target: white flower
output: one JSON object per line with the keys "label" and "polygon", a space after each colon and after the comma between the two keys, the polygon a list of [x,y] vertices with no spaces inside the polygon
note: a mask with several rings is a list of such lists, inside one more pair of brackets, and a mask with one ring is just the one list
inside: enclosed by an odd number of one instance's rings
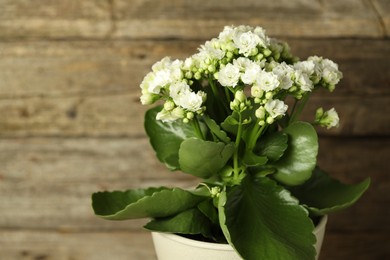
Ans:
{"label": "white flower", "polygon": [[239,50],[239,53],[245,55],[243,56],[247,57],[251,55],[257,54],[257,49],[255,48],[259,45],[260,41],[260,40],[259,36],[250,31],[243,33],[239,32],[234,35],[233,41],[235,45]]}
{"label": "white flower", "polygon": [[157,101],[160,97],[159,95],[148,93],[143,93],[140,98],[141,103],[144,105],[148,105],[152,104]]}
{"label": "white flower", "polygon": [[332,61],[328,59],[324,59],[323,61],[322,59],[322,77],[325,82],[331,85],[335,85],[339,82],[342,77],[342,73],[338,70],[338,65]]}
{"label": "white flower", "polygon": [[312,90],[314,86],[313,87],[313,82],[312,82],[307,74],[300,70],[296,70],[294,74],[296,84],[300,86],[301,90],[307,92]]}
{"label": "white flower", "polygon": [[280,83],[278,79],[278,76],[274,74],[271,72],[261,71],[258,75],[254,84],[254,85],[259,87],[264,91],[269,92],[274,90],[278,87]]}
{"label": "white flower", "polygon": [[157,112],[156,119],[159,120],[160,120],[164,122],[172,122],[177,120],[178,119],[184,118],[184,110],[182,109],[177,107],[171,111],[166,111],[168,110],[162,109],[158,114]]}
{"label": "white flower", "polygon": [[247,68],[245,72],[241,75],[241,79],[245,84],[252,85],[256,80],[258,76],[261,72],[262,71],[260,67],[256,64],[253,64]]}
{"label": "white flower", "polygon": [[327,127],[327,129],[331,128],[332,127],[338,127],[339,125],[339,118],[338,114],[334,108],[332,108],[329,110],[325,112],[324,112],[322,107],[317,109],[316,114],[315,123],[323,127]]}
{"label": "white flower", "polygon": [[251,95],[255,98],[261,98],[263,96],[264,92],[259,86],[252,86],[251,89]]}
{"label": "white flower", "polygon": [[292,76],[293,78],[294,71],[292,67],[284,62],[282,62],[273,68],[272,72],[279,77],[278,78],[278,79],[280,83],[279,87],[282,89],[286,89],[286,90],[292,87],[293,83]]}
{"label": "white flower", "polygon": [[199,93],[189,92],[184,95],[180,96],[180,98],[178,99],[176,104],[187,110],[192,112],[196,112],[200,110],[205,97],[205,93],[201,91],[197,92]]}
{"label": "white flower", "polygon": [[223,30],[219,35],[218,37],[221,42],[225,44],[228,42],[232,40],[234,33],[234,27],[230,26],[225,26]]}
{"label": "white flower", "polygon": [[183,82],[176,82],[172,84],[171,84],[169,88],[169,96],[173,99],[175,103],[177,103],[176,100],[178,100],[181,96],[185,95],[191,91],[189,86],[187,83]]}
{"label": "white flower", "polygon": [[244,71],[242,75],[241,73],[241,78],[242,82],[246,84],[251,85],[256,81],[256,79],[261,72],[262,71],[260,66],[254,62],[247,59],[249,62],[244,65],[246,66]]}
{"label": "white flower", "polygon": [[282,101],[277,99],[273,100],[272,99],[268,101],[264,106],[265,109],[272,118],[277,118],[277,117],[285,115],[286,110],[287,112],[288,106]]}
{"label": "white flower", "polygon": [[202,104],[206,98],[206,94],[204,92],[200,91],[197,93],[192,92],[191,88],[190,87],[187,83],[183,82],[177,82],[173,84],[172,84],[169,89],[169,94],[175,104],[187,110],[192,112],[196,112],[201,109]]}
{"label": "white flower", "polygon": [[221,85],[227,87],[235,87],[237,84],[240,78],[240,71],[238,67],[234,65],[229,63],[219,71],[218,76],[218,80]]}
{"label": "white flower", "polygon": [[258,36],[259,36],[260,41],[259,43],[262,47],[266,48],[268,47],[270,43],[270,39],[266,35],[266,31],[261,27],[256,27],[253,32]]}
{"label": "white flower", "polygon": [[225,55],[225,51],[215,47],[219,44],[217,41],[217,39],[212,39],[211,41],[207,41],[204,46],[203,44],[201,47],[201,50],[204,50],[208,55],[210,59],[216,59],[221,60]]}
{"label": "white flower", "polygon": [[311,60],[308,60],[304,61],[298,62],[294,64],[294,69],[299,70],[310,76],[314,73],[315,69],[315,63]]}

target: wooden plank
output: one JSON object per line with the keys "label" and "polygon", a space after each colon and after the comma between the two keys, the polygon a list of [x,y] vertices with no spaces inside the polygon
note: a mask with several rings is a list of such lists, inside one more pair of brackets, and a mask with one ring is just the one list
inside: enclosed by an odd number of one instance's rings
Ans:
{"label": "wooden plank", "polygon": [[387,244],[389,235],[380,233],[364,233],[360,232],[356,233],[333,233],[326,231],[326,232],[319,260],[328,260],[326,259],[339,260],[351,259],[360,260],[373,260],[390,259],[390,252]]}
{"label": "wooden plank", "polygon": [[39,4],[32,0],[23,1],[1,0],[0,29],[0,39],[25,38],[50,38],[54,39],[75,38],[104,38],[109,35],[113,26],[111,18],[111,8],[110,1],[102,1],[88,0],[82,1],[72,0],[62,1],[40,0]]}
{"label": "wooden plank", "polygon": [[[110,232],[104,233],[100,232],[86,233],[66,233],[53,231],[7,230],[0,230],[0,258],[4,260],[24,259],[28,260],[47,259],[55,260],[70,259],[76,260],[93,259],[99,260],[100,259],[134,259],[151,260],[156,258],[150,234],[145,231],[143,232]],[[379,233],[333,233],[327,231],[319,259],[322,260],[329,259],[336,260],[355,259],[359,260],[378,259],[389,259],[390,253],[386,245],[388,238],[387,234]]]}
{"label": "wooden plank", "polygon": [[[196,41],[98,42],[86,42],[58,43],[40,42],[27,45],[23,43],[0,43],[3,57],[0,61],[0,103],[2,120],[0,127],[2,136],[57,135],[79,136],[86,135],[94,136],[143,135],[143,115],[146,108],[138,103],[139,84],[154,62],[166,55],[182,58],[191,54],[200,43]],[[294,52],[304,57],[314,53],[335,59],[344,72],[344,79],[333,95],[328,95],[322,100],[317,98],[310,109],[310,117],[316,107],[315,103],[339,107],[343,122],[341,127],[331,133],[345,135],[384,135],[390,131],[388,118],[372,112],[387,109],[388,97],[390,93],[390,68],[387,64],[390,53],[390,46],[387,41],[347,40],[292,40],[290,42]],[[375,97],[366,98],[368,94]]]}
{"label": "wooden plank", "polygon": [[[120,94],[78,97],[53,98],[49,97],[37,97],[21,99],[0,99],[0,137],[46,136],[145,136],[143,125],[145,111],[151,106],[144,106],[140,104],[138,94]],[[390,135],[390,118],[382,115],[390,113],[389,108],[390,96],[376,97],[333,97],[329,93],[322,96],[319,92],[311,100],[302,117],[312,123],[316,108],[323,106],[326,110],[335,107],[339,113],[341,118],[340,127],[329,131],[325,129],[319,128],[320,134],[329,135],[357,136],[372,135]],[[372,111],[382,111],[378,113]]]}
{"label": "wooden plank", "polygon": [[4,214],[0,219],[1,227],[58,228],[64,230],[81,228],[92,229],[103,229],[111,227],[120,228],[126,227],[131,228],[140,228],[146,221],[116,222],[101,220],[94,216],[91,206],[90,195],[94,192],[102,190],[122,190],[149,186],[176,185],[184,187],[192,186],[193,178],[186,174],[171,173],[156,158],[147,139],[129,139],[125,138],[111,139],[41,139],[37,139],[22,139],[0,140],[0,161],[2,166],[0,170],[0,208]]}
{"label": "wooden plank", "polygon": [[[2,82],[0,86],[0,98],[12,98],[38,96],[50,96],[55,97],[120,93],[138,92],[140,83],[145,74],[150,71],[151,65],[165,56],[170,56],[174,58],[185,58],[195,53],[197,47],[203,42],[199,41],[92,41],[81,42],[32,42],[28,44],[21,42],[0,43],[0,78]],[[330,58],[339,64],[344,76],[336,93],[352,95],[362,95],[371,94],[375,95],[390,94],[390,68],[387,63],[390,56],[390,45],[388,41],[339,39],[340,40],[322,40],[314,39],[308,40],[283,38],[290,43],[293,53],[303,58],[312,55],[317,55]]]}
{"label": "wooden plank", "polygon": [[0,17],[0,39],[38,38],[42,39],[87,38],[91,39],[111,37],[118,39],[129,38],[133,39],[148,38],[169,38],[174,37],[190,39],[204,39],[213,36],[221,30],[224,25],[239,24],[260,25],[264,27],[273,35],[284,35],[296,37],[382,37],[383,33],[372,5],[367,1],[363,0],[331,1],[314,1],[308,0],[290,1],[286,0],[264,1],[253,0],[247,1],[200,1],[184,1],[180,0],[170,1],[165,0],[151,1],[134,0],[96,1],[91,0],[83,1],[69,0],[60,2],[43,0],[38,7],[34,1],[22,1],[2,0],[2,13]]}
{"label": "wooden plank", "polygon": [[386,0],[371,0],[371,1],[376,9],[380,17],[379,18],[381,22],[383,27],[383,31],[384,31],[387,37],[389,37],[390,35],[390,2]]}
{"label": "wooden plank", "polygon": [[[88,138],[69,138],[65,139],[49,138],[31,138],[27,139],[0,139],[0,210],[2,214],[0,221],[0,228],[57,229],[65,231],[96,230],[120,230],[124,229],[138,230],[147,220],[116,222],[101,220],[94,216],[90,204],[90,193],[102,190],[124,190],[130,188],[165,185],[170,186],[192,187],[197,181],[188,175],[177,172],[170,172],[158,162],[146,139],[110,138],[106,139]],[[329,230],[344,231],[390,232],[390,226],[388,220],[390,213],[388,208],[390,183],[386,168],[390,146],[390,138],[367,138],[345,139],[328,137],[320,139],[319,165],[333,176],[347,183],[355,183],[369,176],[373,179],[371,188],[357,204],[347,210],[330,216]]]}
{"label": "wooden plank", "polygon": [[57,260],[64,260],[68,259],[79,260],[91,259],[98,260],[116,259],[117,260],[139,259],[146,260],[155,260],[156,258],[152,241],[149,232],[144,231],[134,232],[129,232],[124,229],[122,232],[115,232],[105,233],[101,232],[85,233],[73,233],[38,230],[34,231],[22,230],[0,230],[0,259],[5,260],[23,259],[30,260],[40,260],[44,259]]}
{"label": "wooden plank", "polygon": [[194,39],[214,37],[226,25],[237,24],[261,25],[272,35],[280,35],[298,37],[382,37],[382,31],[374,10],[368,2],[363,0],[333,1],[312,1],[308,0],[292,1],[285,0],[267,1],[252,0],[248,1],[209,1],[205,2],[200,0],[192,1],[168,1],[164,0],[154,1],[142,1],[130,2],[123,0],[115,1],[114,11],[115,9],[116,29],[112,37],[119,38],[187,38]]}

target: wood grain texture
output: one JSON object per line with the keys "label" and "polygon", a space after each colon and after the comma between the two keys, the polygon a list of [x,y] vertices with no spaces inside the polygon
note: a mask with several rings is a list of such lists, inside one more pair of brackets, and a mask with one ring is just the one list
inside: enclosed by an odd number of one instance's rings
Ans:
{"label": "wood grain texture", "polygon": [[156,258],[150,234],[146,231],[136,232],[104,232],[82,233],[51,231],[38,230],[18,231],[0,230],[0,258],[3,260],[15,260],[19,259],[28,260],[70,260],[105,260],[109,259],[122,260],[134,259],[135,260],[155,260]]}
{"label": "wood grain texture", "polygon": [[[127,229],[138,230],[146,221],[134,221],[114,222],[97,219],[93,214],[90,204],[90,193],[102,190],[124,190],[130,188],[165,185],[169,186],[192,187],[197,181],[189,175],[177,172],[170,172],[156,159],[147,139],[121,138],[66,138],[31,138],[27,139],[0,139],[0,191],[2,215],[0,219],[0,228],[34,229],[38,227],[42,229],[79,230],[120,230]],[[334,215],[334,220],[330,221],[329,230],[380,232],[389,232],[390,228],[387,220],[390,215],[388,208],[381,206],[388,204],[390,199],[387,195],[390,185],[385,164],[390,153],[390,138],[370,139],[366,138],[342,139],[323,137],[320,141],[319,165],[333,176],[347,183],[356,183],[370,176],[372,180],[371,188],[358,204],[345,211]],[[360,161],[355,158],[367,158]],[[376,223],[383,223],[380,227]]]}
{"label": "wood grain texture", "polygon": [[386,246],[389,239],[390,197],[390,181],[387,167],[390,153],[390,40],[390,5],[388,0],[272,0],[225,1],[177,0],[66,0],[62,1],[42,0],[0,0],[0,259],[58,260],[119,259],[152,260],[156,259],[149,233],[142,230],[145,220],[115,222],[98,219],[93,215],[90,198],[91,193],[101,190],[117,190],[160,185],[190,187],[197,181],[189,175],[168,171],[156,158],[143,130],[143,115],[147,108],[139,103],[139,84],[152,65],[163,57],[182,58],[189,56],[206,40],[217,36],[225,25],[247,24],[264,27],[269,35],[288,41],[293,53],[304,59],[311,55],[325,56],[338,63],[344,77],[334,94],[322,92],[314,95],[302,117],[310,121],[317,106],[336,107],[341,119],[340,128],[329,131],[320,130],[320,144],[319,165],[333,176],[347,183],[356,183],[370,176],[372,181],[371,187],[357,204],[346,210],[330,215],[327,232],[320,260],[375,260],[390,259],[390,249]]}
{"label": "wood grain texture", "polygon": [[60,2],[47,0],[40,1],[38,6],[35,1],[30,0],[20,1],[2,0],[0,4],[3,11],[0,17],[0,39],[11,39],[39,38],[48,39],[81,38],[97,39],[112,38],[118,39],[165,38],[206,39],[213,36],[222,29],[224,25],[237,24],[261,25],[269,30],[272,35],[282,35],[298,37],[369,37],[374,38],[383,37],[383,31],[375,10],[368,0],[324,1],[301,0],[297,1],[279,0],[271,1],[259,0],[241,1],[221,1],[213,0],[205,2],[200,0],[192,1],[176,0],[172,1],[160,0],[152,1],[137,0],[129,1],[123,0],[97,1],[91,0],[83,1],[69,0]]}
{"label": "wood grain texture", "polygon": [[[182,59],[195,53],[202,41],[111,41],[70,41],[54,42],[42,41],[25,43],[21,42],[0,42],[0,77],[3,81],[0,85],[0,98],[47,97],[59,97],[81,95],[99,95],[114,93],[131,93],[139,91],[139,85],[144,75],[150,71],[151,65],[165,56]],[[303,59],[312,55],[327,57],[338,63],[344,76],[336,93],[352,95],[379,94],[390,94],[388,86],[390,82],[390,67],[388,62],[390,55],[390,45],[388,40],[364,40],[342,39],[333,40],[327,39],[294,39],[283,37],[291,46],[291,52]]]}
{"label": "wood grain texture", "polygon": [[[181,59],[192,54],[199,45],[200,41],[126,41],[122,42],[106,41],[102,42],[88,41],[64,43],[38,42],[27,45],[20,43],[1,43],[0,47],[3,51],[0,63],[0,115],[3,119],[0,123],[0,136],[139,136],[143,135],[143,115],[147,108],[139,104],[139,85],[144,75],[149,71],[152,64],[166,55]],[[390,45],[388,41],[368,40],[300,40],[288,39],[293,52],[304,58],[315,53],[336,60],[344,74],[344,78],[334,94],[317,94],[318,98],[314,98],[312,104],[304,118],[311,119],[317,106],[336,107],[341,115],[342,123],[340,128],[329,133],[335,135],[378,135],[389,134],[390,117],[382,117],[383,113],[388,113],[390,74],[388,59],[390,55]]]}
{"label": "wood grain texture", "polygon": [[183,1],[179,0],[171,1],[141,1],[131,2],[123,0],[117,0],[114,7],[115,12],[116,28],[113,34],[113,38],[160,38],[164,37],[197,39],[200,37],[213,38],[225,25],[236,24],[262,25],[272,35],[279,35],[299,37],[338,37],[342,36],[375,37],[383,37],[375,12],[369,2],[352,0],[344,1],[312,1],[308,0],[290,1],[285,0],[267,1],[252,0],[248,1],[206,1]]}
{"label": "wood grain texture", "polygon": [[380,24],[381,22],[383,32],[385,33],[388,38],[390,35],[390,2],[386,0],[372,0],[373,6],[374,4],[375,11],[377,11],[379,18]]}
{"label": "wood grain texture", "polygon": [[[42,259],[55,260],[63,260],[67,259],[78,260],[92,259],[101,260],[112,259],[115,255],[115,259],[154,260],[156,259],[150,234],[146,232],[102,232],[86,233],[64,232],[31,230],[27,231],[9,230],[0,230],[0,244],[3,248],[0,252],[0,256],[2,260],[13,260],[17,259],[36,260]],[[361,233],[339,234],[341,233],[326,232],[323,246],[319,260],[326,260],[330,259],[335,260],[355,259],[362,260],[380,260],[389,258],[390,252],[386,246],[388,235],[381,233],[373,233],[369,234]]]}

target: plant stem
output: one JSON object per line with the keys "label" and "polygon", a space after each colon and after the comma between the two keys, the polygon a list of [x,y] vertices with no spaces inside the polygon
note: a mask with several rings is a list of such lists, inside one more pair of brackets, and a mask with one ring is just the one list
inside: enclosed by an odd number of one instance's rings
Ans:
{"label": "plant stem", "polygon": [[221,109],[220,108],[220,105],[219,107],[218,103],[222,105],[225,110],[226,113],[227,111],[227,114],[230,114],[230,111],[226,103],[221,98],[220,93],[214,81],[210,78],[209,79],[209,85],[210,85],[214,96],[217,101],[217,108]]}
{"label": "plant stem", "polygon": [[196,134],[200,139],[205,140],[205,138],[199,124],[199,122],[197,118],[198,117],[194,117],[192,121],[191,122]]}
{"label": "plant stem", "polygon": [[306,93],[302,99],[299,103],[296,109],[294,109],[294,113],[291,116],[289,124],[290,124],[296,121],[309,99],[310,93]]}
{"label": "plant stem", "polygon": [[238,178],[239,171],[238,158],[239,147],[241,139],[242,133],[242,117],[241,113],[238,113],[239,117],[238,129],[236,138],[235,143],[235,149],[233,157],[234,169],[234,173],[233,180],[237,180]]}

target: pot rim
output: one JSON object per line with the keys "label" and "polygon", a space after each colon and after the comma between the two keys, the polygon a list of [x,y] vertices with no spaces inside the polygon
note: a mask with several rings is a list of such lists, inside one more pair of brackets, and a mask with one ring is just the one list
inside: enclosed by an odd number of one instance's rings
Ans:
{"label": "pot rim", "polygon": [[[156,232],[152,232],[152,235],[155,236],[157,235],[165,237],[167,239],[177,242],[181,244],[188,245],[194,247],[202,248],[207,249],[216,249],[222,251],[231,251],[233,247],[229,244],[225,244],[201,241],[188,238],[176,234],[168,233]],[[325,228],[328,219],[328,215],[323,215],[321,219],[318,224],[315,228],[313,232],[313,234],[318,235],[316,234],[320,232],[320,230]]]}

